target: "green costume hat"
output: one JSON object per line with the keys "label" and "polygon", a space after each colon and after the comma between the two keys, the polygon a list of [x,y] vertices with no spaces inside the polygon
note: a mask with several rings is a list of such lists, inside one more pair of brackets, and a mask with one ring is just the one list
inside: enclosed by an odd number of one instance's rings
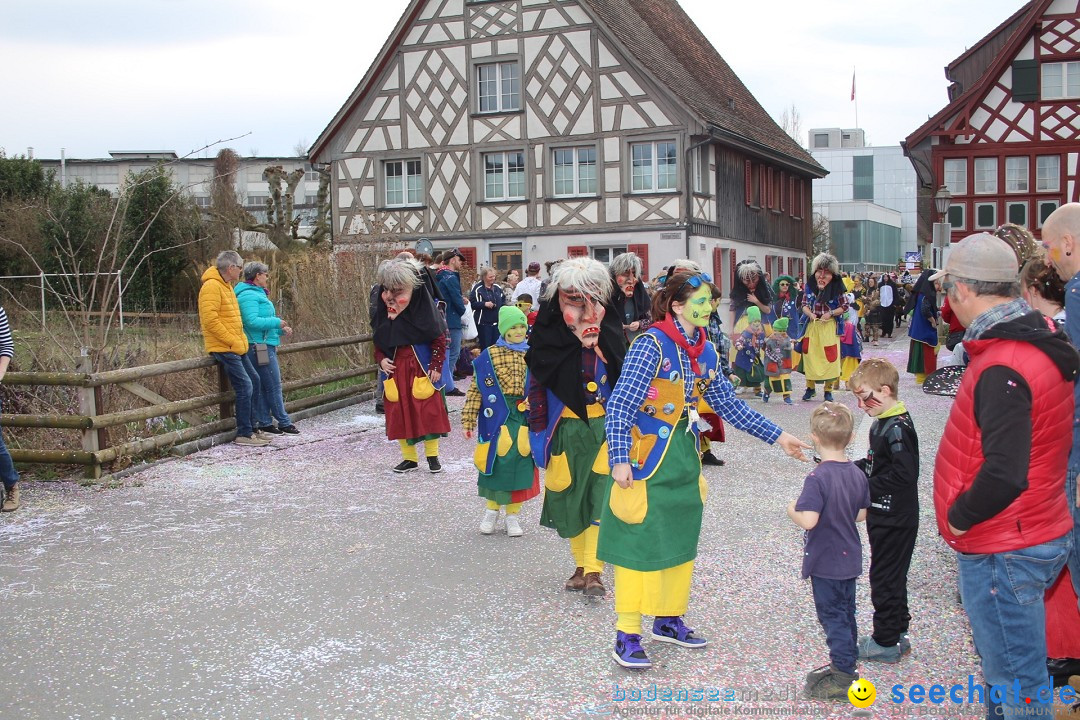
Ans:
{"label": "green costume hat", "polygon": [[772,323],[772,326],[775,331],[786,332],[789,324],[789,318],[785,317],[781,317]]}
{"label": "green costume hat", "polygon": [[774,279],[772,287],[774,294],[774,298],[779,296],[780,291],[779,288],[779,283],[786,280],[789,284],[789,293],[794,294],[795,279],[788,275],[782,275]]}
{"label": "green costume hat", "polygon": [[525,314],[517,307],[513,305],[508,305],[500,307],[498,318],[498,327],[500,335],[505,335],[507,331],[516,326],[521,325],[527,325],[527,320]]}
{"label": "green costume hat", "polygon": [[747,318],[749,323],[760,322],[761,320],[761,313],[760,309],[756,306],[749,306],[746,312]]}

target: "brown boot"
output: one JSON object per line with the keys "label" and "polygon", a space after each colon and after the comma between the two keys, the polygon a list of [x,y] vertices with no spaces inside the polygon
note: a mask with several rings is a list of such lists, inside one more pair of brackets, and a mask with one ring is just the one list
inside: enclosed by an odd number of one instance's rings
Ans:
{"label": "brown boot", "polygon": [[564,587],[566,591],[584,591],[586,584],[583,567],[577,567],[574,573],[566,582]]}
{"label": "brown boot", "polygon": [[20,494],[18,484],[5,491],[2,507],[0,511],[5,512],[11,512],[17,510],[20,506]]}
{"label": "brown boot", "polygon": [[602,597],[606,594],[606,589],[602,583],[600,573],[592,572],[584,575],[584,592],[585,596]]}

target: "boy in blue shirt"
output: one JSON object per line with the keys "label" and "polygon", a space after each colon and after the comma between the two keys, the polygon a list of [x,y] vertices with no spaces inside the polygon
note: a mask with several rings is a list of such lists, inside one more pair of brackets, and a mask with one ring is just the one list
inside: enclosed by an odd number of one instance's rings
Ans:
{"label": "boy in blue shirt", "polygon": [[800,497],[788,504],[787,513],[798,526],[806,530],[802,572],[802,578],[810,578],[818,620],[825,632],[831,663],[807,674],[804,691],[809,697],[827,700],[846,700],[850,684],[860,678],[856,670],[858,633],[855,615],[855,583],[862,570],[861,540],[856,524],[865,520],[870,498],[866,474],[846,458],[845,449],[853,440],[854,418],[849,409],[838,403],[827,401],[813,411],[811,418],[811,435],[821,458],[820,464],[806,478]]}

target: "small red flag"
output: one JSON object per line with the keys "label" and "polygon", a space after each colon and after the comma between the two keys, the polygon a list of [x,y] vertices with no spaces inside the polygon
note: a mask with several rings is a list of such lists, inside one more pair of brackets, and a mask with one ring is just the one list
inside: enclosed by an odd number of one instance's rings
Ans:
{"label": "small red flag", "polygon": [[852,85],[851,92],[851,101],[855,100],[856,87],[855,80],[855,73],[853,69]]}

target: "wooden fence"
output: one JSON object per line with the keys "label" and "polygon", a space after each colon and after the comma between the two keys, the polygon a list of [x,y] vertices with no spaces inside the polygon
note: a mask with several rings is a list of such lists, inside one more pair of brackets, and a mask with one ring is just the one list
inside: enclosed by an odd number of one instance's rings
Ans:
{"label": "wooden fence", "polygon": [[[226,442],[235,436],[234,393],[230,388],[224,369],[209,356],[92,373],[85,360],[79,372],[8,372],[2,381],[7,385],[76,387],[79,395],[79,415],[0,414],[0,426],[68,429],[81,430],[82,451],[10,448],[14,462],[84,465],[87,478],[100,478],[103,466],[119,459],[206,438],[214,438],[214,442]],[[170,401],[142,385],[140,380],[208,367],[216,373],[219,392],[186,400]],[[286,411],[305,417],[334,410],[357,402],[362,394],[375,388],[375,380],[329,391],[286,403]],[[189,427],[109,446],[108,428],[169,415],[179,415]],[[333,383],[377,373],[377,366],[371,365],[283,383],[283,392]],[[102,414],[102,387],[116,385],[150,403],[147,407]],[[277,348],[280,355],[371,343],[370,334],[293,343]],[[193,411],[215,405],[219,407],[219,420],[207,422]]]}

